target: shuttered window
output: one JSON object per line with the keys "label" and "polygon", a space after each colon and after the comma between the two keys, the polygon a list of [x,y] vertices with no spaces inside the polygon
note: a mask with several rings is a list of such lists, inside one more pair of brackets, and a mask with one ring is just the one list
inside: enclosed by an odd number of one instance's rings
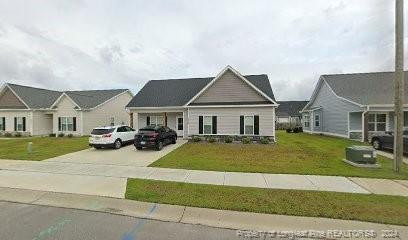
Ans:
{"label": "shuttered window", "polygon": [[63,132],[70,131],[76,131],[76,117],[59,117],[59,131],[65,131]]}
{"label": "shuttered window", "polygon": [[0,117],[0,131],[5,131],[6,127],[5,129],[5,117]]}
{"label": "shuttered window", "polygon": [[199,134],[203,134],[208,135],[213,134],[217,134],[217,116],[199,116]]}
{"label": "shuttered window", "polygon": [[24,117],[15,117],[14,120],[14,131],[26,131],[26,118]]}

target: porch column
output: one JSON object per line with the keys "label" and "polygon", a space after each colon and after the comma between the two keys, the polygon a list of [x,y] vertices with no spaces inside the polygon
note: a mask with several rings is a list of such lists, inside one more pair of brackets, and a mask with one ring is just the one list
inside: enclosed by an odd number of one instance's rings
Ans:
{"label": "porch column", "polygon": [[368,142],[369,137],[368,134],[368,114],[369,116],[368,112],[363,112],[363,124],[362,128],[363,134],[363,142]]}
{"label": "porch column", "polygon": [[131,111],[130,116],[130,121],[129,124],[130,122],[130,127],[133,128],[133,114]]}

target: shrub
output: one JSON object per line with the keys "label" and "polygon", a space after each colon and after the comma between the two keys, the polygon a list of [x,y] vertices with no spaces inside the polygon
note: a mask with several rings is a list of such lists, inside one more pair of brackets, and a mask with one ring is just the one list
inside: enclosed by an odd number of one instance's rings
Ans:
{"label": "shrub", "polygon": [[200,142],[201,140],[201,138],[197,136],[193,136],[192,139],[193,142]]}
{"label": "shrub", "polygon": [[263,144],[269,144],[270,141],[269,138],[264,137],[260,139],[260,143]]}
{"label": "shrub", "polygon": [[6,137],[8,137],[6,138],[12,137],[12,133],[7,132],[3,135]]}
{"label": "shrub", "polygon": [[19,132],[17,132],[13,135],[16,137],[21,137],[23,135]]}
{"label": "shrub", "polygon": [[55,133],[51,133],[50,135],[49,133],[49,137],[56,137],[56,134]]}
{"label": "shrub", "polygon": [[67,136],[68,138],[72,138],[73,136],[73,134],[68,134]]}
{"label": "shrub", "polygon": [[207,140],[209,143],[213,143],[216,142],[216,138],[210,136],[210,137],[207,138]]}
{"label": "shrub", "polygon": [[242,138],[242,143],[244,144],[248,144],[252,143],[252,138],[248,137],[244,137],[246,138]]}
{"label": "shrub", "polygon": [[59,132],[58,137],[64,137],[66,135],[64,133],[60,133]]}
{"label": "shrub", "polygon": [[233,141],[233,137],[231,136],[226,136],[224,140],[226,144],[227,143],[232,143]]}

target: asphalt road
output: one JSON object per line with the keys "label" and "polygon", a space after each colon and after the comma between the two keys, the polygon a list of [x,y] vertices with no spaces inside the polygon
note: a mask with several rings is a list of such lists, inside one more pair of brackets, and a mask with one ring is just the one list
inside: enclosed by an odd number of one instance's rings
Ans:
{"label": "asphalt road", "polygon": [[78,210],[24,204],[5,202],[0,202],[0,239],[11,240],[47,240],[51,239],[66,240],[119,240],[168,239],[181,240],[186,239],[190,240],[209,239],[240,239],[234,230],[222,229],[196,225],[149,220],[111,214]]}

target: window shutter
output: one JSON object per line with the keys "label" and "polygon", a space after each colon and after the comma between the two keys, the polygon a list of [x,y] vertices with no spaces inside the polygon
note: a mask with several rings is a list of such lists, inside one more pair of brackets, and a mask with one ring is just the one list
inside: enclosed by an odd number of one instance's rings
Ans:
{"label": "window shutter", "polygon": [[58,131],[61,131],[62,130],[61,121],[61,117],[58,117]]}
{"label": "window shutter", "polygon": [[217,134],[217,116],[212,116],[212,134]]}
{"label": "window shutter", "polygon": [[199,116],[199,134],[203,134],[203,116]]}
{"label": "window shutter", "polygon": [[3,124],[3,131],[7,130],[6,129],[6,121],[5,117],[2,118]]}
{"label": "window shutter", "polygon": [[244,116],[241,115],[240,118],[240,134],[243,135],[244,133]]}
{"label": "window shutter", "polygon": [[76,117],[73,117],[73,131],[76,131],[77,126],[76,123]]}
{"label": "window shutter", "polygon": [[17,131],[17,117],[14,117],[14,131]]}
{"label": "window shutter", "polygon": [[146,121],[146,125],[150,125],[150,116],[147,116]]}
{"label": "window shutter", "polygon": [[26,131],[26,117],[21,118],[23,119],[23,131]]}
{"label": "window shutter", "polygon": [[254,135],[259,135],[259,116],[255,115],[254,118]]}

